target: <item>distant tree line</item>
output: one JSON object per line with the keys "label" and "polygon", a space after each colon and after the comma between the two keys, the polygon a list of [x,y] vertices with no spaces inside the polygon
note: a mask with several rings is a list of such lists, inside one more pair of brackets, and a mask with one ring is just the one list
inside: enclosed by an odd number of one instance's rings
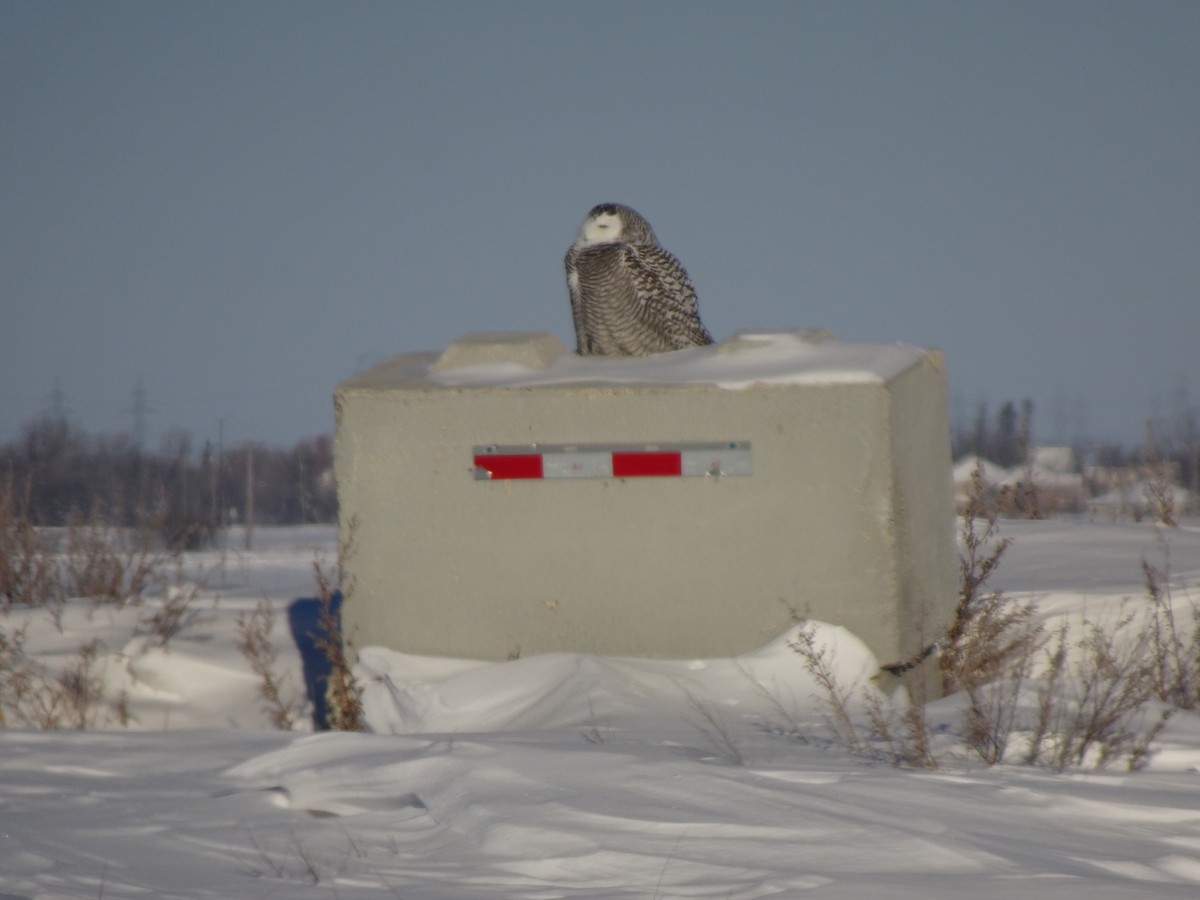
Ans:
{"label": "distant tree line", "polygon": [[952,433],[952,455],[956,459],[968,454],[975,454],[1006,468],[1017,465],[1025,459],[1032,436],[1033,402],[1027,399],[1021,402],[1020,413],[1015,403],[1009,400],[1001,406],[994,419],[990,417],[987,402],[981,402],[972,421],[968,423],[959,423]]}
{"label": "distant tree line", "polygon": [[[332,441],[328,435],[316,436],[283,450],[248,441],[226,448],[208,441],[198,445],[186,430],[167,431],[156,454],[141,450],[130,434],[90,434],[70,424],[66,417],[50,415],[26,423],[19,438],[0,447],[0,477],[26,505],[26,512],[38,525],[65,525],[73,515],[98,517],[117,525],[157,524],[171,535],[199,541],[230,524],[284,525],[335,521],[338,500],[332,474]],[[1184,397],[1176,400],[1173,412],[1148,423],[1146,444],[1131,448],[1113,444],[1076,444],[1075,455],[1078,463],[1112,467],[1137,466],[1151,458],[1170,464],[1184,486],[1200,492],[1200,411]],[[950,435],[954,459],[973,453],[1008,469],[1025,461],[1036,442],[1033,401],[1005,401],[992,416],[986,402],[979,403],[973,417],[956,422]]]}
{"label": "distant tree line", "polygon": [[188,432],[174,429],[165,435],[156,454],[141,450],[129,434],[88,434],[61,417],[47,416],[26,423],[19,438],[0,447],[0,480],[9,483],[34,521],[45,526],[65,525],[73,515],[98,516],[115,525],[142,525],[150,521],[192,543],[231,523],[278,525],[335,521],[337,505],[332,473],[332,441],[326,434],[298,443],[290,449],[277,449],[250,442],[224,448],[207,441],[197,446]]}

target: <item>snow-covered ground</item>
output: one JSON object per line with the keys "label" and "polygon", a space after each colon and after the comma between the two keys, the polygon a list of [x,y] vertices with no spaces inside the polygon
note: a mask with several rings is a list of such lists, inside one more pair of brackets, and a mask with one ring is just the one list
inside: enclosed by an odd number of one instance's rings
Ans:
{"label": "snow-covered ground", "polygon": [[[304,670],[292,633],[304,635],[314,558],[333,563],[332,528],[258,529],[252,553],[232,533],[226,554],[194,554],[188,563],[207,585],[192,602],[193,617],[163,648],[143,624],[148,608],[113,609],[75,600],[63,614],[61,632],[45,613],[10,612],[4,626],[26,625],[26,649],[48,663],[64,664],[85,641],[101,640],[98,664],[109,696],[124,695],[131,722],[89,732],[0,730],[0,898],[511,898],[1008,897],[1200,897],[1200,716],[1179,713],[1160,736],[1147,769],[1055,772],[1016,765],[991,767],[953,750],[957,701],[950,697],[930,709],[943,762],[937,770],[909,770],[849,752],[831,737],[817,689],[785,638],[737,660],[645,661],[554,654],[494,664],[413,658],[366,647],[360,670],[372,734],[272,731],[252,674],[236,647],[236,622],[266,597],[277,611],[273,639],[290,688],[303,708]],[[1112,613],[1125,597],[1142,598],[1141,557],[1164,563],[1158,533],[1149,525],[1055,521],[1002,523],[1014,541],[994,580],[1016,600],[1033,595],[1046,619]],[[1165,532],[1177,600],[1200,599],[1200,526]],[[817,630],[846,685],[873,672],[877,663],[852,635],[824,625]]]}

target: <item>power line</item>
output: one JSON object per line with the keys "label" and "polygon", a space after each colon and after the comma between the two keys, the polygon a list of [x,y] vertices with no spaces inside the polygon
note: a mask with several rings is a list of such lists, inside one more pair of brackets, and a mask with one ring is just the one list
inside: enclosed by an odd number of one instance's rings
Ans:
{"label": "power line", "polygon": [[56,376],[54,380],[54,386],[48,398],[50,405],[50,414],[52,418],[58,421],[66,421],[68,412],[65,400],[65,393],[62,386],[61,377]]}
{"label": "power line", "polygon": [[149,406],[147,400],[147,394],[142,377],[138,375],[132,393],[132,406],[123,411],[132,413],[133,419],[133,435],[135,446],[139,452],[143,450],[146,436],[147,419],[149,415],[157,414],[157,410]]}

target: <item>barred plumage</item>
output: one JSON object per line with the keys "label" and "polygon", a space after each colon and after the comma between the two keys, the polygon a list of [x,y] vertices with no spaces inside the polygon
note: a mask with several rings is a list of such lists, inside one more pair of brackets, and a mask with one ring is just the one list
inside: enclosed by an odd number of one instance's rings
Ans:
{"label": "barred plumage", "polygon": [[632,208],[619,204],[608,203],[594,206],[564,260],[579,354],[589,355],[641,356],[713,343],[711,335],[700,321],[695,289],[685,269],[673,255],[660,246],[649,223]]}

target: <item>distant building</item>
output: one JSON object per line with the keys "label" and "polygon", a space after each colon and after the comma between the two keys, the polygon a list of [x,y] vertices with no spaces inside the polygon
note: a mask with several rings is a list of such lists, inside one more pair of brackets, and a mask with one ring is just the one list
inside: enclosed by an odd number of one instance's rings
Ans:
{"label": "distant building", "polygon": [[1040,471],[1056,474],[1069,474],[1078,473],[1079,470],[1073,448],[1062,446],[1035,447],[1032,453],[1032,465]]}

